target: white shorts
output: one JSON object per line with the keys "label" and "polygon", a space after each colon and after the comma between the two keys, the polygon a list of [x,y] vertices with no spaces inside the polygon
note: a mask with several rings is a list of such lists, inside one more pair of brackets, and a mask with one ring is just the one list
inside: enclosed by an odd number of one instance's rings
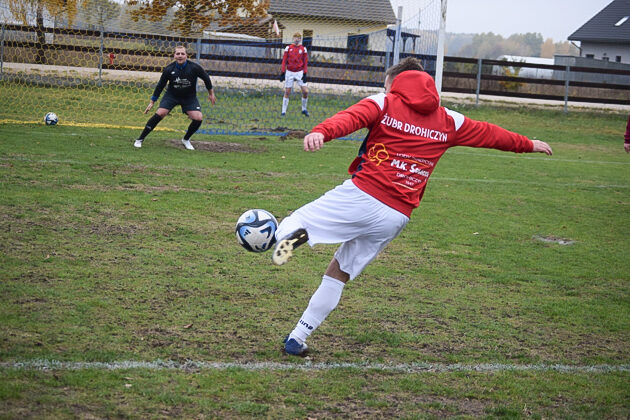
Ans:
{"label": "white shorts", "polygon": [[288,70],[286,70],[285,75],[285,88],[292,88],[294,84],[294,82],[297,82],[300,87],[306,86],[306,82],[303,82],[302,79],[303,75],[303,71],[295,72]]}
{"label": "white shorts", "polygon": [[335,254],[341,270],[349,274],[351,280],[358,276],[363,270],[385,247],[390,241],[397,237],[409,220],[407,216],[384,204],[356,187],[351,180],[346,180],[344,183],[329,191],[319,198],[303,206],[282,220],[276,232],[276,238],[280,240],[300,228],[306,229],[309,238],[308,242],[311,247],[318,243],[342,243]]}

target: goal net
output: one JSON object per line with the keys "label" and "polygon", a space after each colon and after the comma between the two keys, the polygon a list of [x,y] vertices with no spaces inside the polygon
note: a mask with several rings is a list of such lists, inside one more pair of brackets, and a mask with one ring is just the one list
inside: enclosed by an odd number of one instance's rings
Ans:
{"label": "goal net", "polygon": [[[198,94],[205,119],[199,133],[212,134],[284,135],[292,131],[308,131],[319,122],[370,94],[382,91],[385,69],[406,56],[420,57],[428,73],[435,73],[438,30],[440,18],[440,0],[418,1],[416,10],[403,10],[401,19],[388,0],[325,1],[317,2],[302,0],[280,1],[213,0],[191,1],[170,1],[129,0],[125,2],[105,0],[0,0],[0,101],[0,122],[41,123],[47,111],[59,114],[61,124],[142,128],[149,116],[143,114],[163,68],[172,61],[175,45],[186,45],[191,60],[199,63],[210,74],[217,99],[216,105],[210,105],[203,83],[199,83]],[[301,113],[301,90],[297,84],[292,88],[286,117],[280,115],[285,85],[279,79],[283,53],[295,33],[300,33],[308,54],[308,118]],[[177,107],[157,128],[164,130],[183,131],[188,123]],[[360,139],[365,133],[355,133],[348,138]]]}

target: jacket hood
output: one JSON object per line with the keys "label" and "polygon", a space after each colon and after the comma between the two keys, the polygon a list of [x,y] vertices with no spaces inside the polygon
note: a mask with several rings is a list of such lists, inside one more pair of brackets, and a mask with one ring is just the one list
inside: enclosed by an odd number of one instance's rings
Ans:
{"label": "jacket hood", "polygon": [[409,70],[398,74],[394,79],[389,93],[396,95],[406,104],[419,113],[426,114],[433,112],[439,107],[440,99],[433,78],[427,73],[423,71]]}

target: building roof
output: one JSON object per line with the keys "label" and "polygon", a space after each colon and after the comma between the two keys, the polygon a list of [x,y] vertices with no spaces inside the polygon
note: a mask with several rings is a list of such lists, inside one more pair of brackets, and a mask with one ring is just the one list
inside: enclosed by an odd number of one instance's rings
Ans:
{"label": "building roof", "polygon": [[613,0],[612,2],[568,37],[568,40],[577,41],[619,42],[626,43],[630,43],[630,0]]}
{"label": "building roof", "polygon": [[289,15],[313,18],[324,18],[372,22],[384,24],[392,24],[396,23],[396,17],[389,0],[271,0],[268,13],[274,15]]}

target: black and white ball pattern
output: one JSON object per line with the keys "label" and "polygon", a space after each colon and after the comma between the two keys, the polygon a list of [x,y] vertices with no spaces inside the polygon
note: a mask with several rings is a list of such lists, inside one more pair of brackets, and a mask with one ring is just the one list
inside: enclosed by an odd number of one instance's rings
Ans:
{"label": "black and white ball pattern", "polygon": [[270,212],[260,209],[250,209],[243,213],[239,218],[236,224],[235,231],[238,243],[250,252],[263,252],[271,248],[276,241],[275,235],[278,225],[276,218]]}

